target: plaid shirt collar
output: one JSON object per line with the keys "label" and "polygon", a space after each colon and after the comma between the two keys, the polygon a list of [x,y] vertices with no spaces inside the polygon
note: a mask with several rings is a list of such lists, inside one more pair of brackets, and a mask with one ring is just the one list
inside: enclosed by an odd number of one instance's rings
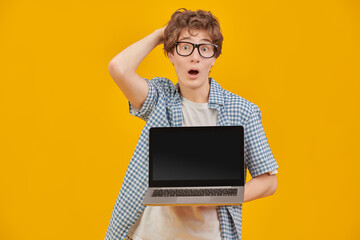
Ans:
{"label": "plaid shirt collar", "polygon": [[[223,92],[221,87],[214,79],[210,77],[209,79],[210,87],[209,103],[209,108],[215,109],[219,112],[219,116],[217,124],[219,126],[225,126],[230,125],[228,120],[227,115],[224,110],[225,110],[224,105],[224,101],[225,101]],[[174,97],[170,103],[169,106],[170,110],[173,114],[172,118],[173,120],[172,125],[173,127],[177,127],[182,126],[182,115],[176,114],[174,113],[179,113],[179,110],[181,113],[181,103],[179,87],[179,83],[178,82],[175,86],[175,90]]]}

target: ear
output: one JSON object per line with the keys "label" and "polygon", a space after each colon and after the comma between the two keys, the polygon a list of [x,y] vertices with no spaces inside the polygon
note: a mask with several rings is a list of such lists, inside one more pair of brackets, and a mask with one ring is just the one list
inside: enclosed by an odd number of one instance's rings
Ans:
{"label": "ear", "polygon": [[168,56],[171,63],[174,64],[174,55],[170,52],[168,52]]}

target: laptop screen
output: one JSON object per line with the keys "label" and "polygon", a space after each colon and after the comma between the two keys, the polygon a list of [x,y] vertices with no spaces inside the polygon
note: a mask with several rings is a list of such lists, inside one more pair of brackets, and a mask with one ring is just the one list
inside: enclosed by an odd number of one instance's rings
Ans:
{"label": "laptop screen", "polygon": [[155,128],[150,128],[149,151],[149,187],[172,187],[195,186],[244,186],[244,131],[242,126],[200,126],[198,127],[177,127]]}

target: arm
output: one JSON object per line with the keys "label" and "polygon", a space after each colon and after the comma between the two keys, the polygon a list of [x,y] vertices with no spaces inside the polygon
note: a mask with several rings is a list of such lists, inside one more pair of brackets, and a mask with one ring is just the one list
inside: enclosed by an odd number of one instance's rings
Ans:
{"label": "arm", "polygon": [[144,38],[126,48],[112,59],[109,64],[109,70],[110,74],[125,96],[131,103],[134,106],[139,109],[140,109],[146,98],[149,90],[148,85],[145,79],[139,76],[136,72],[136,70],[143,59],[158,45],[162,43],[164,39],[163,34],[165,27],[156,30],[152,33]]}
{"label": "arm", "polygon": [[245,184],[245,189],[244,202],[248,202],[256,199],[266,197],[271,195],[274,194],[277,188],[277,175],[270,175],[266,173],[251,179],[250,181]]}

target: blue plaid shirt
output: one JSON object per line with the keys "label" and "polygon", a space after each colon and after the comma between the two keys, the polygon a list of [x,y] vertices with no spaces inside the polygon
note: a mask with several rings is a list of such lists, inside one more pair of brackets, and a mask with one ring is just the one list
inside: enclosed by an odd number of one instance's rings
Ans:
{"label": "blue plaid shirt", "polygon": [[[149,129],[152,127],[178,127],[182,126],[182,115],[181,102],[178,82],[175,86],[169,79],[156,77],[150,81],[146,79],[149,85],[149,93],[144,103],[140,109],[135,110],[129,101],[129,110],[131,114],[140,118],[146,121],[133,155],[127,169],[123,183],[115,204],[105,238],[107,240],[121,240],[127,237],[127,233],[132,225],[138,220],[145,208],[146,207],[141,204],[148,186],[148,147]],[[251,175],[252,178],[279,168],[274,158],[268,143],[261,121],[261,112],[257,105],[224,89],[213,79],[209,78],[210,85],[209,108],[216,109],[219,113],[217,123],[218,126],[229,126],[240,125],[244,126],[245,160],[245,164]],[[242,227],[242,205],[235,205],[231,206],[217,206],[220,223],[221,235],[223,240],[240,240]]]}

